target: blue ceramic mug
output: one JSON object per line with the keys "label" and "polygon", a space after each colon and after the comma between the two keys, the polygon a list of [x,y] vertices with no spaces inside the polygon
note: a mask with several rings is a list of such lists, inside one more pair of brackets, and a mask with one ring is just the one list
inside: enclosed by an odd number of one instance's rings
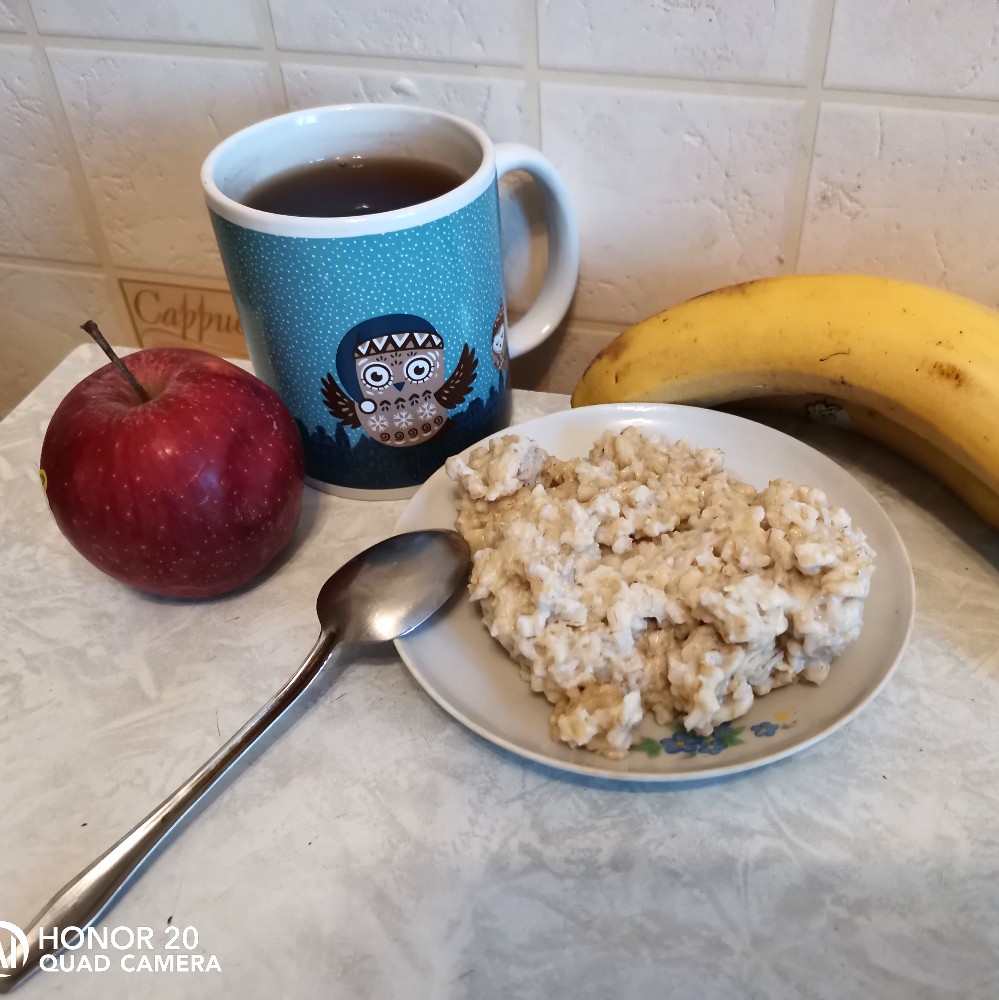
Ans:
{"label": "blue ceramic mug", "polygon": [[[569,306],[578,274],[578,231],[568,195],[552,164],[533,148],[515,144],[493,144],[479,128],[455,116],[406,105],[343,105],[294,112],[260,122],[227,138],[206,158],[201,175],[210,214],[255,371],[276,390],[296,420],[304,441],[308,482],[320,489],[348,497],[385,499],[408,496],[451,455],[510,422],[509,358],[537,346],[559,324]],[[264,182],[319,161],[350,157],[405,158],[448,167],[464,180],[440,197],[393,211],[337,219],[278,215],[248,207],[242,201]],[[507,325],[499,228],[498,177],[514,169],[530,172],[543,194],[549,233],[548,271],[537,301],[518,322]]]}

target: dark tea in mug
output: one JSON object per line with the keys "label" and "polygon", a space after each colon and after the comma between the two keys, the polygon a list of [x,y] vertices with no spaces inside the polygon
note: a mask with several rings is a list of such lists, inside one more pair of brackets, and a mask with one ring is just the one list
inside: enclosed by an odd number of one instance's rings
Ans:
{"label": "dark tea in mug", "polygon": [[384,156],[357,156],[310,163],[270,178],[253,188],[242,200],[247,207],[277,215],[297,217],[342,218],[388,212],[430,201],[456,188],[466,179],[454,168],[422,160]]}

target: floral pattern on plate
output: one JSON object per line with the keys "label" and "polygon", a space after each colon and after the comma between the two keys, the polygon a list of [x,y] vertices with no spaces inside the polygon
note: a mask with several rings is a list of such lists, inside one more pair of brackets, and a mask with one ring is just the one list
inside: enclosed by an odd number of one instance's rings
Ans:
{"label": "floral pattern on plate", "polygon": [[[729,721],[715,728],[708,737],[686,731],[681,722],[674,722],[672,735],[661,740],[645,737],[633,748],[651,758],[658,756],[664,751],[671,755],[682,754],[685,759],[691,759],[700,754],[715,756],[732,746],[742,745],[745,741],[742,737],[747,731],[746,726],[735,726]],[[795,725],[794,710],[775,713],[776,722],[764,721],[748,727],[748,732],[758,738],[770,738],[782,729],[792,729]]]}

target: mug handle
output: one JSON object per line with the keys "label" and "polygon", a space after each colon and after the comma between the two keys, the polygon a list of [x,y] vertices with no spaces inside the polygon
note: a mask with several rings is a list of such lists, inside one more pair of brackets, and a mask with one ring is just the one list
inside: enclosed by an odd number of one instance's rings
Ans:
{"label": "mug handle", "polygon": [[551,334],[566,314],[576,287],[579,268],[579,244],[578,225],[568,191],[552,163],[538,151],[526,145],[515,143],[500,143],[495,146],[497,179],[514,170],[524,170],[535,180],[541,192],[545,209],[549,248],[546,275],[537,299],[523,316],[507,329],[509,356],[515,358],[536,347]]}

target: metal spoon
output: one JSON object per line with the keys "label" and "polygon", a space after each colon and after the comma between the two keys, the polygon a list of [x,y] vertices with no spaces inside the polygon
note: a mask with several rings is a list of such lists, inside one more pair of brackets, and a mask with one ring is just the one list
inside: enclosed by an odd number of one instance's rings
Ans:
{"label": "metal spoon", "polygon": [[[316,605],[322,631],[312,650],[284,687],[192,776],[115,845],[60,890],[25,929],[26,944],[20,941],[14,962],[0,965],[0,993],[6,993],[37,966],[43,957],[60,949],[49,935],[54,928],[83,928],[97,919],[182,817],[302,694],[328,662],[339,659],[366,644],[390,641],[418,627],[445,603],[465,577],[470,555],[466,541],[454,531],[428,530],[392,536],[362,552],[338,569],[321,588]],[[46,940],[39,941],[43,927]]]}

